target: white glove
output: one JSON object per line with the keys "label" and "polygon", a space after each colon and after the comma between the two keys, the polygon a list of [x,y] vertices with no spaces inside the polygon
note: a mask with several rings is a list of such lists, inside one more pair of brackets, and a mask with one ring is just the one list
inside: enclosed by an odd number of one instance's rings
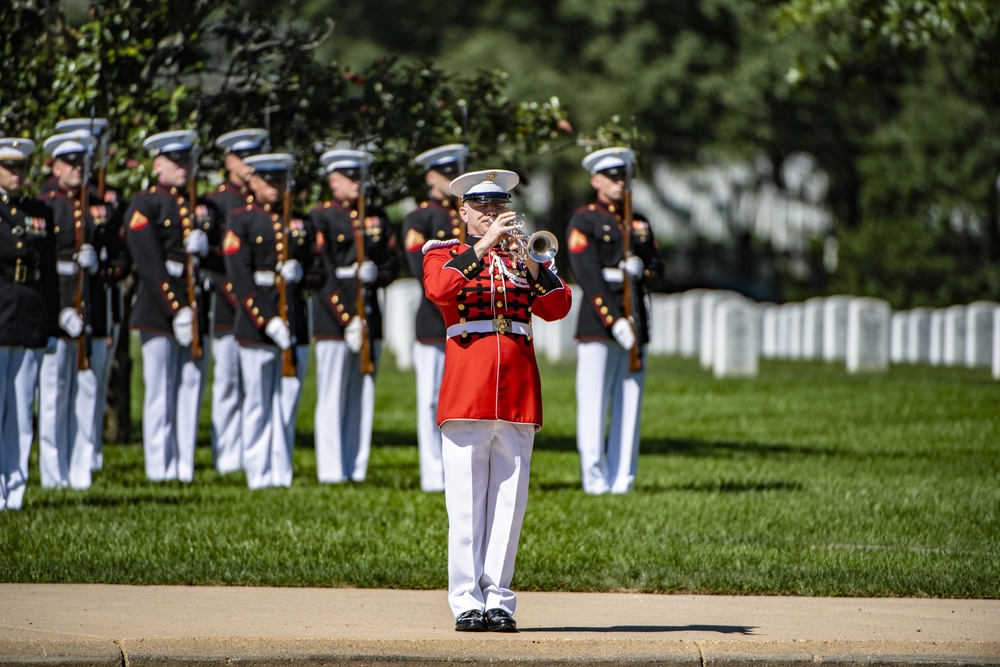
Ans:
{"label": "white glove", "polygon": [[349,350],[353,353],[358,353],[361,349],[363,340],[364,330],[361,318],[359,316],[355,316],[344,330],[344,338]]}
{"label": "white glove", "polygon": [[194,312],[190,307],[184,307],[179,310],[175,316],[172,324],[175,338],[181,346],[187,346],[191,344],[193,340],[194,330],[193,332]]}
{"label": "white glove", "polygon": [[288,326],[280,317],[276,316],[270,319],[265,327],[265,332],[281,350],[286,350],[290,348],[292,343],[290,331]]}
{"label": "white glove", "polygon": [[635,255],[631,255],[620,262],[618,266],[627,272],[631,277],[636,278],[642,277],[644,268],[644,264],[641,258]]}
{"label": "white glove", "polygon": [[76,259],[77,264],[91,275],[95,274],[98,270],[98,256],[93,246],[89,244],[82,244],[77,252]]}
{"label": "white glove", "polygon": [[58,317],[58,321],[61,328],[72,338],[77,338],[83,332],[84,324],[82,317],[74,308],[66,307],[61,310]]}
{"label": "white glove", "polygon": [[616,320],[612,326],[611,331],[614,338],[623,349],[627,350],[631,350],[634,346],[636,342],[636,338],[635,333],[631,324],[627,319],[623,317]]}
{"label": "white glove", "polygon": [[294,259],[290,259],[280,264],[278,271],[285,282],[291,284],[297,284],[302,280],[303,274],[303,270],[300,263]]}
{"label": "white glove", "polygon": [[204,231],[197,229],[192,229],[184,238],[183,242],[185,250],[188,254],[194,255],[199,257],[203,257],[208,254],[209,248],[208,238]]}
{"label": "white glove", "polygon": [[378,268],[371,260],[364,260],[357,271],[358,278],[366,285],[375,282],[378,274]]}

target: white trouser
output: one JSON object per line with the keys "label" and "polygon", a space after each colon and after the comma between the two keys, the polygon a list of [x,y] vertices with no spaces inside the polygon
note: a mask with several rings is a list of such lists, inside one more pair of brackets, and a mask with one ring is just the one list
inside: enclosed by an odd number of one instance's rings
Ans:
{"label": "white trouser", "polygon": [[292,481],[292,457],[298,400],[308,354],[308,346],[297,346],[295,352],[297,365],[295,377],[282,378],[282,354],[275,346],[240,346],[239,353],[241,375],[246,381],[242,409],[243,421],[244,463],[248,485],[252,489],[290,486]]}
{"label": "white trouser", "polygon": [[[90,359],[90,370],[76,371],[76,341],[68,341],[68,345],[72,350],[72,364],[70,372],[75,376],[75,395],[73,399],[75,407],[75,421],[68,461],[68,485],[75,489],[85,489],[91,487],[92,471],[102,466],[102,453],[104,417],[111,355],[107,337],[99,337],[92,340]],[[43,375],[45,372],[45,361],[43,361]]]}
{"label": "white trouser", "polygon": [[145,391],[143,417],[143,439],[147,477],[153,481],[171,480],[192,481],[194,470],[194,457],[203,384],[203,372],[208,359],[193,360],[189,346],[180,346],[172,335],[141,333],[141,345]]}
{"label": "white trouser", "polygon": [[534,425],[482,420],[450,420],[442,424],[442,449],[445,471],[445,497],[449,521],[448,554],[449,604],[455,616],[472,609],[485,610],[501,607],[513,615],[516,607],[516,598],[510,587],[527,500],[530,464],[535,429]]}
{"label": "white trouser", "polygon": [[101,470],[103,466],[103,450],[104,424],[111,371],[115,358],[114,352],[117,348],[121,328],[121,324],[114,324],[111,338],[95,338],[92,344],[91,359],[91,367],[94,372],[93,378],[78,378],[78,382],[81,392],[91,390],[84,388],[86,384],[92,381],[95,386],[93,390],[95,394],[95,408],[94,412],[95,426],[93,441],[93,453],[92,470]]}
{"label": "white trouser", "polygon": [[241,360],[240,347],[233,334],[215,334],[212,343],[213,371],[211,412],[211,440],[214,464],[217,471],[224,474],[240,470],[243,466],[243,458],[241,406],[243,391],[241,379]]}
{"label": "white trouser", "polygon": [[[365,480],[370,452],[374,406],[374,393],[375,375],[362,375],[360,371],[360,355],[351,352],[343,341],[322,340],[315,343],[317,397],[314,423],[317,475],[320,482],[339,483],[349,479],[359,482]],[[381,343],[377,342],[372,346],[374,358],[378,360]]]}
{"label": "white trouser", "polygon": [[433,343],[427,344],[416,341],[413,346],[413,359],[416,377],[417,419],[420,480],[422,490],[431,492],[442,491],[444,487],[444,471],[441,452],[441,431],[437,424],[438,401],[444,366],[444,343]]}
{"label": "white trouser", "polygon": [[2,346],[0,350],[0,511],[21,509],[29,471],[29,457],[33,437],[33,406],[43,350]]}
{"label": "white trouser", "polygon": [[295,377],[281,377],[281,398],[282,412],[287,441],[294,445],[296,438],[298,409],[301,396],[301,389],[308,370],[309,344],[301,344],[294,348],[296,371]]}
{"label": "white trouser", "polygon": [[[38,409],[39,469],[43,488],[60,488],[69,486],[70,468],[79,422],[87,420],[87,416],[76,413],[77,376],[77,341],[59,338],[56,342],[55,348],[43,355],[39,374]],[[90,371],[80,371],[81,375]]]}
{"label": "white trouser", "polygon": [[[641,408],[645,376],[645,369],[633,373],[628,370],[629,352],[613,341],[578,342],[576,388],[577,410],[577,442],[580,459],[583,488],[586,493],[624,493],[631,490],[635,477],[639,452]],[[605,423],[610,409],[610,419],[605,440]]]}

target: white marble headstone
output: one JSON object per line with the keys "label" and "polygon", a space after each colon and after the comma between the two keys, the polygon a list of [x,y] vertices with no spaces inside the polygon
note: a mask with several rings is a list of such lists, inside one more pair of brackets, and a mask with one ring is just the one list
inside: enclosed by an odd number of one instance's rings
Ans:
{"label": "white marble headstone", "polygon": [[809,360],[821,359],[823,355],[823,316],[825,308],[825,299],[818,297],[808,299],[804,302],[803,309],[802,344],[802,358]]}
{"label": "white marble headstone", "polygon": [[889,331],[891,310],[888,303],[880,299],[865,297],[852,299],[848,306],[848,313],[846,363],[848,372],[852,373],[887,370],[889,362]]}
{"label": "white marble headstone", "polygon": [[854,297],[843,295],[833,295],[825,299],[823,325],[824,330],[823,341],[823,360],[828,361],[837,361],[846,359],[847,337],[847,315],[848,305]]}
{"label": "white marble headstone", "polygon": [[891,313],[890,326],[890,361],[897,364],[907,362],[906,355],[908,341],[907,337],[908,335],[909,311],[899,311]]}
{"label": "white marble headstone", "polygon": [[724,290],[710,290],[705,293],[700,301],[701,314],[700,318],[701,326],[701,339],[699,343],[699,358],[702,368],[707,370],[713,368],[713,357],[715,349],[715,335],[714,331],[715,319],[715,311],[720,304],[732,299],[743,299],[741,295],[735,292]]}
{"label": "white marble headstone", "polygon": [[927,363],[930,359],[930,319],[931,311],[926,308],[915,308],[909,311],[908,317],[906,343],[907,347],[906,354],[906,360],[911,363]]}
{"label": "white marble headstone", "polygon": [[966,313],[966,327],[965,362],[968,367],[989,367],[992,363],[993,349],[993,312],[1000,304],[992,301],[977,301],[967,305]]}
{"label": "white marble headstone", "polygon": [[719,303],[715,309],[713,330],[715,335],[712,371],[715,377],[755,377],[758,372],[758,309],[756,305],[744,299],[728,299]]}
{"label": "white marble headstone", "polygon": [[965,361],[966,331],[966,305],[954,305],[945,309],[944,318],[943,354],[942,363],[949,366],[964,365]]}

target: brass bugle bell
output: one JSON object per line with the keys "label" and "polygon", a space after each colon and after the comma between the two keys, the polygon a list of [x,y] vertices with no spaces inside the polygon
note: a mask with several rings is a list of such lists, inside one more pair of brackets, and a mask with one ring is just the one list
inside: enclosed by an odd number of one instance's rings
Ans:
{"label": "brass bugle bell", "polygon": [[553,233],[546,231],[539,231],[532,234],[527,240],[528,256],[534,261],[541,264],[546,263],[554,259],[559,247],[558,241]]}

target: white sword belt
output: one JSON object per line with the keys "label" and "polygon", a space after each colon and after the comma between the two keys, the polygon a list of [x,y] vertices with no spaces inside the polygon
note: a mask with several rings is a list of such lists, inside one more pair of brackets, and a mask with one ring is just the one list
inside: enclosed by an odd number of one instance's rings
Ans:
{"label": "white sword belt", "polygon": [[478,320],[452,325],[447,328],[447,336],[451,338],[465,334],[480,333],[488,333],[513,334],[527,336],[531,336],[532,332],[531,325],[506,318],[502,316],[491,320]]}

